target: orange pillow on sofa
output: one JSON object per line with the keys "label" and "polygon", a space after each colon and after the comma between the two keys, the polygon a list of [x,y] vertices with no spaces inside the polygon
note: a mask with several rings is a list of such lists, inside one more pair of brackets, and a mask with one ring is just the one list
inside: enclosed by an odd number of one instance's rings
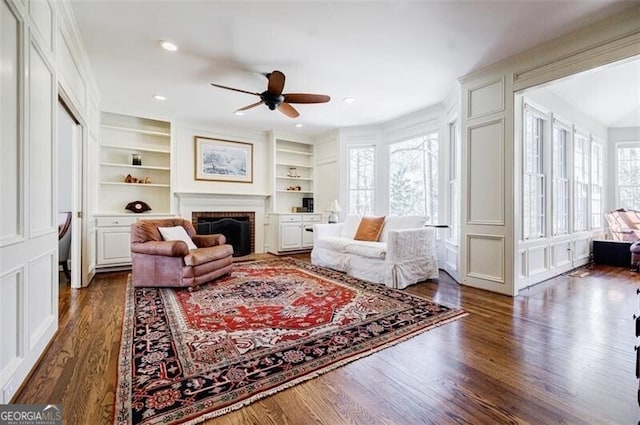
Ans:
{"label": "orange pillow on sofa", "polygon": [[362,217],[358,228],[354,237],[354,240],[369,241],[377,241],[382,231],[383,226],[385,221],[385,215],[380,217]]}

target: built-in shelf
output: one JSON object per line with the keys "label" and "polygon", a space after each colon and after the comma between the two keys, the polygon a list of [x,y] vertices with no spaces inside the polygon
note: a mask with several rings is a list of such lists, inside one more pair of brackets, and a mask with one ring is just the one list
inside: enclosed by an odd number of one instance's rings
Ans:
{"label": "built-in shelf", "polygon": [[102,124],[102,129],[108,129],[112,130],[129,132],[156,136],[165,137],[171,137],[169,132],[149,130],[145,129],[121,126]]}
{"label": "built-in shelf", "polygon": [[116,149],[127,150],[145,152],[149,152],[166,154],[170,154],[170,150],[166,149],[160,149],[140,147],[132,146],[128,146],[113,144],[103,144],[101,145],[103,148]]}
{"label": "built-in shelf", "polygon": [[114,167],[131,168],[138,169],[159,170],[163,170],[167,171],[171,169],[169,167],[150,166],[140,165],[125,164],[119,163],[102,163],[99,165],[103,166]]}
{"label": "built-in shelf", "polygon": [[302,151],[289,149],[283,149],[279,148],[275,150],[280,153],[289,153],[298,155],[311,156],[313,155],[313,152],[306,151]]}
{"label": "built-in shelf", "polygon": [[[139,200],[148,203],[156,214],[168,214],[171,210],[172,195],[171,190],[171,130],[169,122],[110,113],[101,113],[101,137],[99,165],[100,169],[98,207],[102,211],[118,214],[126,212],[125,207],[130,202]],[[126,183],[125,180],[135,180],[135,183]],[[136,183],[144,180],[150,181],[150,183]]]}
{"label": "built-in shelf", "polygon": [[171,186],[168,184],[145,183],[132,183],[118,182],[102,181],[101,184],[104,185],[114,185],[125,186],[141,188],[148,187],[160,187],[167,188]]}
{"label": "built-in shelf", "polygon": [[299,163],[289,162],[277,162],[276,165],[284,166],[289,167],[305,168],[310,169],[312,168],[312,165]]}
{"label": "built-in shelf", "polygon": [[277,179],[296,180],[308,181],[312,181],[314,179],[310,178],[299,177],[287,176],[276,176]]}

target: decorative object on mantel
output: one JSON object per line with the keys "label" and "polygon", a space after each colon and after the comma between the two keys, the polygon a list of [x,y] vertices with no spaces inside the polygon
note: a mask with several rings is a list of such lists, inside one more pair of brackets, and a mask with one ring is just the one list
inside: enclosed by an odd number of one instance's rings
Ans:
{"label": "decorative object on mantel", "polygon": [[252,168],[253,170],[253,144],[249,143],[195,136],[195,180],[201,180],[252,183],[253,179]]}
{"label": "decorative object on mantel", "polygon": [[330,213],[328,217],[328,223],[337,223],[338,221],[338,217],[337,213],[341,212],[341,209],[339,204],[337,200],[333,200],[332,202],[331,200],[327,208],[327,209]]}
{"label": "decorative object on mantel", "polygon": [[201,285],[199,291],[191,292],[169,288],[134,288],[130,278],[127,285],[118,369],[114,424],[195,424],[219,416],[396,344],[404,344],[407,339],[465,316],[466,312],[401,291],[388,288],[290,258],[274,260],[236,263],[233,273],[210,284]]}
{"label": "decorative object on mantel", "polygon": [[152,210],[151,209],[151,208],[146,202],[142,201],[135,201],[128,203],[125,209],[133,212],[134,213],[141,213]]}

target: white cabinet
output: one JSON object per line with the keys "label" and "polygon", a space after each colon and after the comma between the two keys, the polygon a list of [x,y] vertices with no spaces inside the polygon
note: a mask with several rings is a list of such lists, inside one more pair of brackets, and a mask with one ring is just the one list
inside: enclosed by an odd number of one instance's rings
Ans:
{"label": "white cabinet", "polygon": [[115,228],[97,229],[97,266],[113,266],[131,264],[130,245],[130,229],[126,227],[113,227]]}
{"label": "white cabinet", "polygon": [[272,240],[279,245],[272,247],[271,252],[277,254],[293,251],[298,251],[311,249],[313,245],[313,233],[306,229],[312,229],[314,223],[321,222],[322,214],[312,214],[303,213],[299,214],[271,214],[271,226],[273,230]]}
{"label": "white cabinet", "polygon": [[171,212],[171,151],[170,124],[166,122],[102,112],[100,155],[99,164],[100,174],[98,208],[98,213],[124,213],[127,204],[134,201],[144,201],[151,207],[153,212],[162,214]]}
{"label": "white cabinet", "polygon": [[96,266],[97,270],[112,268],[117,267],[122,268],[131,266],[130,239],[131,229],[131,225],[140,219],[168,218],[170,215],[160,215],[132,214],[108,215],[104,215],[96,216],[95,227],[96,225],[96,255],[97,259]]}
{"label": "white cabinet", "polygon": [[273,211],[279,213],[287,213],[294,212],[295,207],[303,208],[303,198],[313,198],[314,187],[313,174],[313,144],[309,143],[292,141],[274,138],[274,154]]}

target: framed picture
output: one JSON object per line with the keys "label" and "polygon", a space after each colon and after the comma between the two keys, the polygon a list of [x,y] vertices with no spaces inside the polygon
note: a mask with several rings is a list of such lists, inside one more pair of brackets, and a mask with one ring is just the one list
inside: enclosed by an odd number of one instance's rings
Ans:
{"label": "framed picture", "polygon": [[249,143],[210,138],[195,136],[195,180],[205,180],[235,182],[252,183],[253,179],[253,144]]}

